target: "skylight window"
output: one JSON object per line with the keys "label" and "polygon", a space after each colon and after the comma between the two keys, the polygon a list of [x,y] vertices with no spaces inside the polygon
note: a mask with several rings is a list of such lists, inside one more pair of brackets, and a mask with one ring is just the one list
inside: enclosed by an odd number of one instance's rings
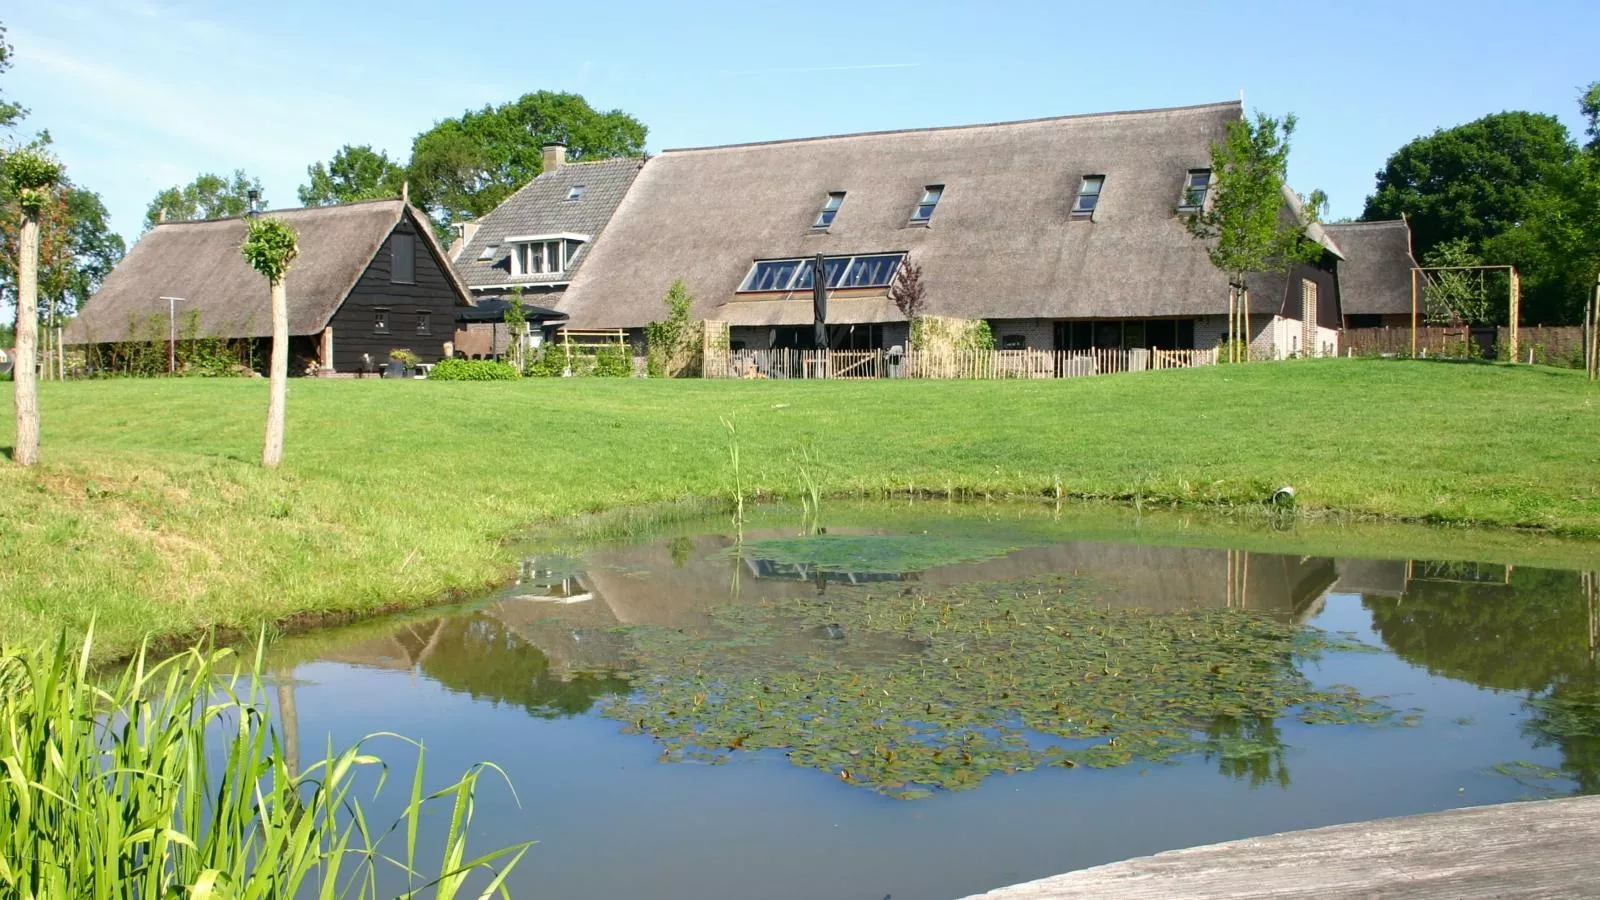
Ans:
{"label": "skylight window", "polygon": [[579,184],[570,187],[566,197],[566,201],[575,201],[581,199],[584,194],[586,189],[585,185]]}
{"label": "skylight window", "polygon": [[477,259],[480,261],[486,261],[491,259],[497,254],[498,246],[490,244],[484,247]]}
{"label": "skylight window", "polygon": [[846,196],[846,192],[842,191],[828,193],[827,198],[814,223],[813,228],[820,229],[826,229],[832,224]]}
{"label": "skylight window", "polygon": [[1183,192],[1179,206],[1180,211],[1191,212],[1198,211],[1204,208],[1209,191],[1212,172],[1208,169],[1191,169],[1187,174]]}
{"label": "skylight window", "polygon": [[943,185],[928,185],[910,220],[912,224],[928,224],[935,209],[942,196]]}
{"label": "skylight window", "polygon": [[[888,287],[892,283],[900,263],[904,257],[903,253],[826,257],[823,262],[827,289],[859,289]],[[757,260],[740,289],[743,292],[810,291],[814,284],[813,263],[811,259]]]}
{"label": "skylight window", "polygon": [[1071,211],[1071,217],[1075,219],[1092,219],[1095,210],[1105,181],[1105,175],[1087,175],[1082,178],[1079,190]]}

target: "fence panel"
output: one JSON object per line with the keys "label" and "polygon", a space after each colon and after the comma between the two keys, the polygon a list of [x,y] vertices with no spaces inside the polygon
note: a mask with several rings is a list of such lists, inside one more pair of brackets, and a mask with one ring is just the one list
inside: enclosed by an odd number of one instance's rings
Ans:
{"label": "fence panel", "polygon": [[1154,350],[1117,348],[1079,351],[992,350],[908,351],[896,354],[882,350],[830,351],[787,349],[730,351],[725,369],[708,370],[705,376],[756,379],[841,379],[906,378],[942,380],[1051,379],[1146,370],[1180,368],[1217,364],[1216,350]]}

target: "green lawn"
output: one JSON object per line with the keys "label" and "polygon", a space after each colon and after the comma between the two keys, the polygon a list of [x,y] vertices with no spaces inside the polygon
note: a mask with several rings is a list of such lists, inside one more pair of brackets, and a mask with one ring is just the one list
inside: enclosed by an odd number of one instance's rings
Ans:
{"label": "green lawn", "polygon": [[[286,465],[276,473],[257,467],[267,398],[264,382],[236,380],[113,381],[43,385],[44,466],[26,472],[0,461],[0,641],[34,641],[97,617],[103,647],[125,648],[142,633],[184,634],[215,625],[245,627],[302,613],[353,612],[423,603],[451,591],[472,591],[503,577],[512,559],[500,539],[552,517],[687,496],[727,495],[731,482],[722,417],[736,418],[745,485],[767,493],[798,493],[794,458],[807,446],[824,490],[832,494],[955,491],[967,494],[1136,498],[1151,503],[1258,505],[1277,484],[1295,485],[1302,508],[1444,522],[1530,527],[1600,537],[1600,390],[1572,371],[1434,362],[1333,360],[1147,373],[1049,382],[756,382],[553,380],[489,383],[295,380],[290,387]],[[0,387],[0,448],[11,442],[10,390]]]}

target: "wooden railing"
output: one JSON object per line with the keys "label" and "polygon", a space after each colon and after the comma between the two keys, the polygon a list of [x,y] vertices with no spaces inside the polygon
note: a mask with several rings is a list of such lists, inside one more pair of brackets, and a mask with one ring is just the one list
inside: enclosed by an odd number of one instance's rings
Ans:
{"label": "wooden railing", "polygon": [[1079,351],[1007,350],[989,351],[914,351],[898,353],[883,350],[829,351],[784,349],[776,350],[741,350],[729,352],[726,373],[707,371],[707,377],[787,379],[850,378],[992,379],[1052,379],[1122,372],[1212,365],[1217,362],[1216,350],[1102,349]]}

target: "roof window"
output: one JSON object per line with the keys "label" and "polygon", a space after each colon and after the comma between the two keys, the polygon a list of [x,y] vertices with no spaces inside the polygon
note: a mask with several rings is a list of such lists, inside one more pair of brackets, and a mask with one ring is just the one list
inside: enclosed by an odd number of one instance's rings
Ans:
{"label": "roof window", "polygon": [[[892,282],[905,253],[889,253],[824,258],[825,283],[828,289],[887,288]],[[811,289],[814,283],[813,259],[756,260],[739,290],[745,292],[799,291]]]}
{"label": "roof window", "polygon": [[928,224],[935,209],[942,196],[943,185],[928,185],[910,220],[911,224]]}
{"label": "roof window", "polygon": [[495,256],[498,249],[497,245],[491,244],[484,247],[477,258],[480,261],[486,261],[491,259]]}
{"label": "roof window", "polygon": [[1071,209],[1070,217],[1074,219],[1085,219],[1092,220],[1106,177],[1102,175],[1084,175],[1081,180],[1079,190]]}
{"label": "roof window", "polygon": [[585,192],[586,186],[581,184],[570,186],[565,199],[568,201],[575,201],[581,199]]}
{"label": "roof window", "polygon": [[1191,169],[1187,173],[1182,194],[1178,209],[1185,212],[1195,212],[1204,208],[1208,197],[1212,173],[1210,169]]}
{"label": "roof window", "polygon": [[831,226],[846,196],[846,191],[836,191],[828,194],[824,205],[820,211],[813,225],[814,229],[825,229]]}

